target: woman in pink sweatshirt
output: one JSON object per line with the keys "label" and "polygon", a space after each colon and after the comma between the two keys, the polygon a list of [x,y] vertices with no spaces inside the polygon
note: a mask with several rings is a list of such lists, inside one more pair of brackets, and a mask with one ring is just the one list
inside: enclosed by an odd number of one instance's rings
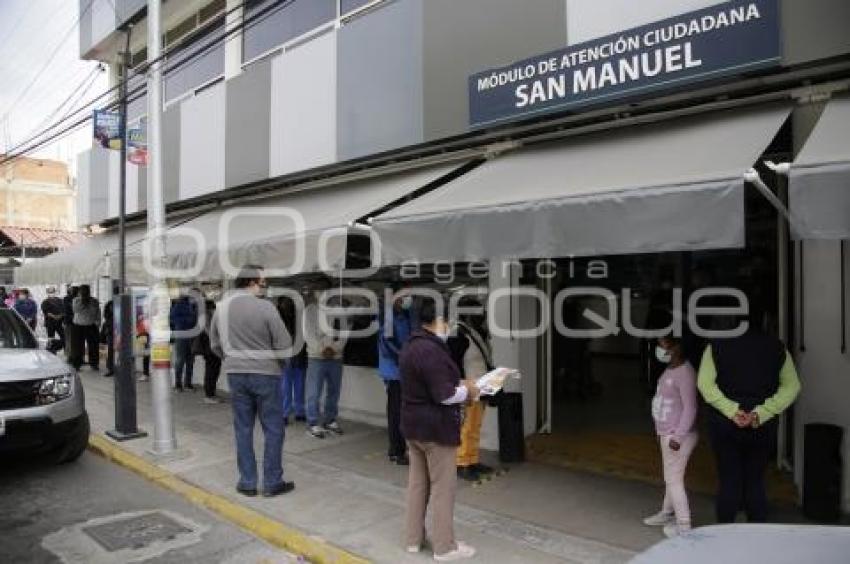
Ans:
{"label": "woman in pink sweatshirt", "polygon": [[656,394],[652,403],[652,412],[660,445],[666,489],[661,512],[645,519],[644,523],[650,526],[663,526],[665,535],[672,537],[691,530],[691,517],[684,479],[688,461],[696,445],[698,437],[695,427],[697,408],[696,370],[685,360],[680,339],[672,337],[665,337],[658,340],[655,353],[658,360],[668,366],[658,381]]}

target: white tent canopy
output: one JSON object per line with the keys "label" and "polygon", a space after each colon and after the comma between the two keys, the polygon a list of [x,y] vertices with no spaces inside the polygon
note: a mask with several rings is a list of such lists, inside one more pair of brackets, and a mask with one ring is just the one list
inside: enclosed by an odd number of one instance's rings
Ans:
{"label": "white tent canopy", "polygon": [[789,206],[796,223],[794,237],[798,239],[850,239],[850,95],[833,99],[829,102],[815,128],[791,168],[789,198]]}
{"label": "white tent canopy", "polygon": [[492,160],[450,183],[376,218],[373,225],[381,238],[385,263],[485,260],[497,257],[526,258],[580,256],[742,247],[745,243],[744,174],[754,165],[788,117],[791,109],[783,105],[729,111],[577,137],[567,141],[530,148]]}

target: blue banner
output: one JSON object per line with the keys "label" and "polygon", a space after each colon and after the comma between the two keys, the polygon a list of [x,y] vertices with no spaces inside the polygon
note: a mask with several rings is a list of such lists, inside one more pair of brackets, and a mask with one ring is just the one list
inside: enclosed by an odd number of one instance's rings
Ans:
{"label": "blue banner", "polygon": [[469,78],[470,120],[473,127],[493,125],[505,121],[527,118],[535,115],[597,105],[678,87],[685,84],[731,76],[780,64],[782,54],[778,0],[736,0],[576,45],[503,67],[479,73]]}

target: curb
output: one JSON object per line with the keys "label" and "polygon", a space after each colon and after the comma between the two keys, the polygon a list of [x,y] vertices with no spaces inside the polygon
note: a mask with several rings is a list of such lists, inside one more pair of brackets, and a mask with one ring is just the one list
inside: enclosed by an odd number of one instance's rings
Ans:
{"label": "curb", "polygon": [[276,547],[302,556],[318,564],[366,564],[371,561],[332,545],[321,539],[315,538],[224,497],[210,492],[192,484],[142,458],[120,447],[103,437],[92,434],[89,439],[88,449],[106,459],[126,468],[157,485],[181,496],[196,505],[206,508],[220,517]]}

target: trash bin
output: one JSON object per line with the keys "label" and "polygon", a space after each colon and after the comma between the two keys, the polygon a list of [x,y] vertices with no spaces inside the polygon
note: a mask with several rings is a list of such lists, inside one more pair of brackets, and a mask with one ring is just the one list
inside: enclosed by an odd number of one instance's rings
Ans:
{"label": "trash bin", "polygon": [[819,522],[830,523],[838,522],[841,518],[843,466],[841,452],[843,436],[843,429],[835,425],[827,424],[806,424],[804,434],[803,508],[803,512],[806,517]]}
{"label": "trash bin", "polygon": [[502,463],[514,463],[525,462],[525,445],[523,411],[523,399],[521,393],[499,393],[498,412],[499,440],[499,458]]}

